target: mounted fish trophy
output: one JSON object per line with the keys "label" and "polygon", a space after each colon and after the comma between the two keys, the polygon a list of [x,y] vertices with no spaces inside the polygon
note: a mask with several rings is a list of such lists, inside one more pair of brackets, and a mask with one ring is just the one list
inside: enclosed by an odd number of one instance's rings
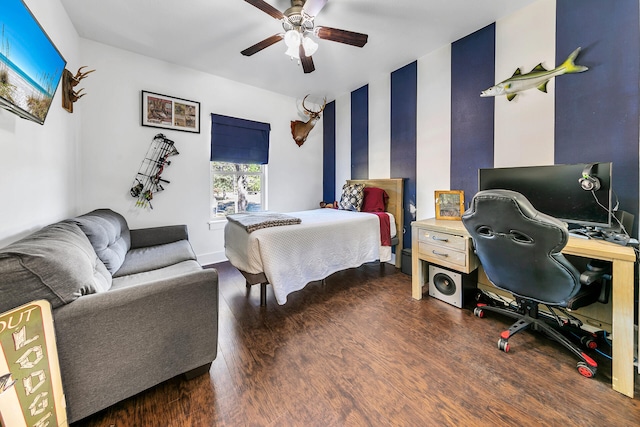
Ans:
{"label": "mounted fish trophy", "polygon": [[68,69],[64,69],[62,79],[62,105],[65,110],[73,114],[73,103],[86,94],[86,93],[79,94],[84,88],[77,91],[73,89],[83,79],[89,74],[96,70],[92,70],[84,72],[80,71],[87,66],[81,66],[74,76]]}
{"label": "mounted fish trophy", "polygon": [[481,92],[480,97],[489,97],[502,95],[506,95],[508,101],[512,101],[519,92],[530,89],[534,87],[543,92],[547,93],[547,85],[550,79],[565,74],[580,73],[588,70],[588,66],[576,65],[574,62],[582,48],[577,47],[561,65],[551,70],[546,70],[540,62],[530,73],[522,74],[520,68],[517,68],[513,75],[509,78]]}
{"label": "mounted fish trophy", "polygon": [[302,102],[302,106],[304,110],[304,114],[308,116],[309,120],[305,122],[299,120],[291,121],[291,132],[294,140],[299,147],[303,145],[311,131],[320,117],[326,105],[326,98],[324,98],[323,104],[319,111],[312,111],[305,106],[305,101],[309,95],[309,94],[304,97]]}

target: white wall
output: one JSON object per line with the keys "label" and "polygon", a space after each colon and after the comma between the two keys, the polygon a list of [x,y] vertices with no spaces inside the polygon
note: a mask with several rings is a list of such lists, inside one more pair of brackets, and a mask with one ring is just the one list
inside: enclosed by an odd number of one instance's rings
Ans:
{"label": "white wall", "polygon": [[[82,111],[82,127],[80,205],[82,211],[105,207],[121,212],[133,228],[183,223],[188,225],[192,244],[201,263],[224,261],[223,222],[210,225],[210,113],[222,114],[271,124],[268,176],[268,209],[285,212],[315,208],[322,197],[322,123],[318,123],[302,147],[295,145],[290,132],[290,121],[299,118],[295,99],[258,89],[215,76],[136,54],[81,38],[80,47],[83,63],[98,70],[82,81],[87,93],[75,106]],[[153,92],[200,102],[201,106],[201,133],[197,134],[141,126],[141,90]],[[153,210],[135,207],[135,199],[129,193],[134,178],[153,138],[158,133],[163,133],[174,142],[180,154],[171,158],[172,164],[165,168],[162,176],[171,182],[152,199]]]}
{"label": "white wall", "polygon": [[442,48],[418,60],[418,69],[417,84],[418,88],[417,113],[416,196],[416,219],[435,217],[435,204],[434,191],[450,189],[451,137],[451,45],[447,45]]}
{"label": "white wall", "polygon": [[[61,106],[61,88],[58,87],[44,126],[22,119],[10,112],[0,109],[0,220],[0,247],[5,245],[47,224],[77,214],[78,151],[81,114],[68,114]],[[25,0],[27,5],[53,42],[66,60],[68,69],[75,70],[79,65],[78,36],[59,0]]]}
{"label": "white wall", "polygon": [[[551,79],[547,86],[547,93],[534,89],[521,92],[511,102],[504,96],[495,97],[494,167],[510,167],[554,164],[555,79]],[[522,74],[529,73],[539,62],[549,70],[560,64],[555,64],[555,30],[556,14],[556,0],[540,0],[496,23],[496,57],[495,82],[501,82],[512,76],[515,71],[514,64],[518,65]]]}
{"label": "white wall", "polygon": [[391,95],[391,75],[385,77],[369,83],[369,99],[377,102],[369,102],[369,161],[368,165],[370,178],[390,178],[390,164],[391,142],[390,144],[391,126],[390,120],[391,114],[391,107],[390,103]]}

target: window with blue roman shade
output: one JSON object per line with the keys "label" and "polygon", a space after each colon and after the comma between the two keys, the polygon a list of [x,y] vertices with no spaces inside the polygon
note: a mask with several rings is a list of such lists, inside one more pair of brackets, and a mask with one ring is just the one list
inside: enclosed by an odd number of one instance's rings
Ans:
{"label": "window with blue roman shade", "polygon": [[267,164],[269,156],[269,144],[270,124],[215,114],[211,114],[212,125],[211,132],[211,161],[251,164]]}

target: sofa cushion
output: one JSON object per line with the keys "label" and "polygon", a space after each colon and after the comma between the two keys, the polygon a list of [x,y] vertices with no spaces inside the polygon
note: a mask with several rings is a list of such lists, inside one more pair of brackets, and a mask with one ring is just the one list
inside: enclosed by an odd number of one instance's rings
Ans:
{"label": "sofa cushion", "polygon": [[49,301],[54,309],[75,300],[82,295],[105,291],[111,287],[111,276],[95,252],[86,236],[76,224],[65,221],[50,225],[0,250],[0,313],[35,300],[44,299]]}
{"label": "sofa cushion", "polygon": [[202,270],[202,268],[198,262],[194,260],[186,260],[173,265],[153,270],[145,271],[133,274],[113,278],[112,290],[116,290],[132,286],[151,284],[158,281],[171,279],[177,277],[183,276],[187,274]]}
{"label": "sofa cushion", "polygon": [[161,245],[132,249],[127,254],[122,267],[112,275],[115,278],[147,271],[154,270],[173,265],[188,260],[196,260],[196,256],[188,240],[183,240],[175,242]]}
{"label": "sofa cushion", "polygon": [[130,232],[126,221],[123,216],[109,209],[99,209],[72,219],[86,235],[91,243],[96,253],[111,274],[115,273],[123,264],[126,255],[131,246]]}

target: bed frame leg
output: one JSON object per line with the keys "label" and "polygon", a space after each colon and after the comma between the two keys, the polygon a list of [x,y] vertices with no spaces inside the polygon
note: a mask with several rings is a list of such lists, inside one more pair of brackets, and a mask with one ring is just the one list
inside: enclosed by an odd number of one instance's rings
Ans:
{"label": "bed frame leg", "polygon": [[267,306],[266,301],[267,287],[267,283],[261,283],[260,286],[260,306],[265,307]]}

